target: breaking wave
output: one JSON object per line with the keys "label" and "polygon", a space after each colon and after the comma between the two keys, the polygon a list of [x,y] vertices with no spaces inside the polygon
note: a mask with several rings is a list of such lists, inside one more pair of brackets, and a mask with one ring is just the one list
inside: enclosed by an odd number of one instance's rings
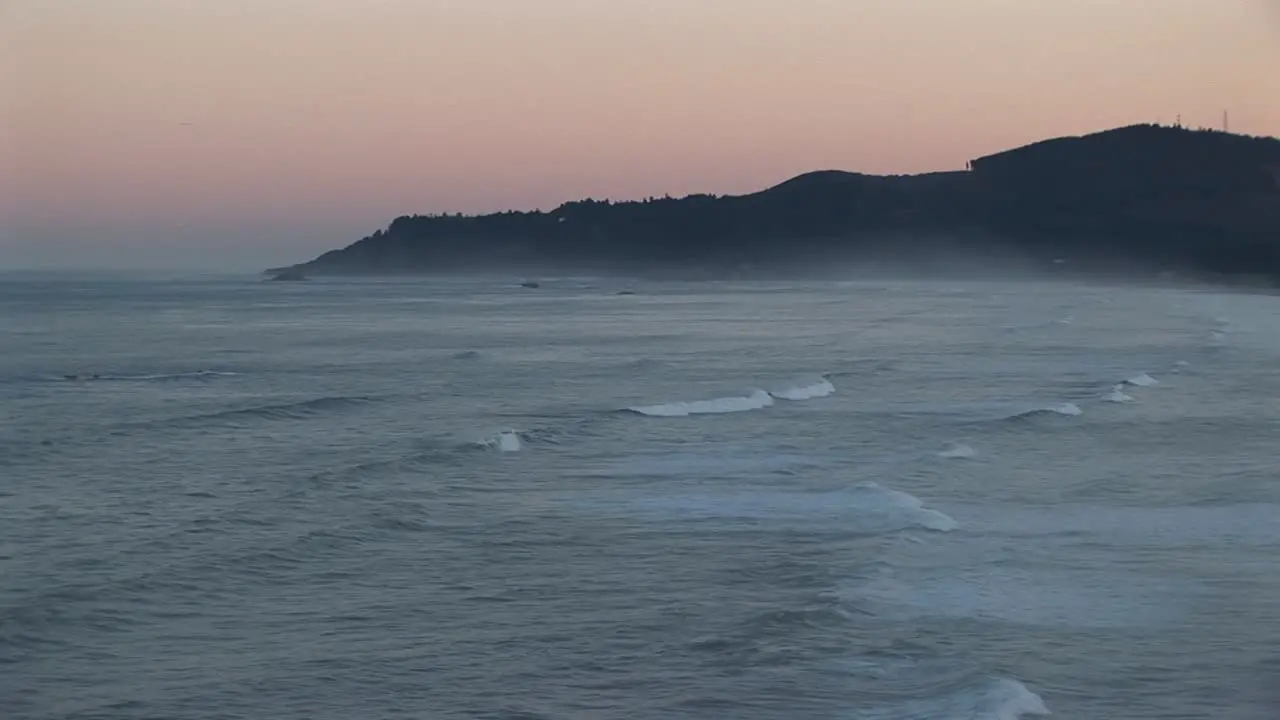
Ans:
{"label": "breaking wave", "polygon": [[1111,392],[1103,397],[1107,402],[1118,403],[1128,403],[1134,401],[1133,397],[1123,392],[1123,384],[1117,384],[1112,388]]}
{"label": "breaking wave", "polygon": [[1043,416],[1062,416],[1073,417],[1082,415],[1083,411],[1076,403],[1069,402],[1059,404],[1020,412],[1004,418],[1008,420],[1017,420]]}
{"label": "breaking wave", "polygon": [[680,417],[701,414],[717,414],[741,412],[766,408],[773,405],[775,399],[794,401],[800,401],[829,396],[835,392],[835,386],[825,376],[808,385],[795,386],[773,391],[755,389],[743,396],[734,396],[694,401],[683,401],[644,406],[634,406],[626,409],[632,412],[652,417]]}
{"label": "breaking wave", "polygon": [[835,387],[828,379],[823,378],[816,382],[807,386],[794,387],[776,391],[770,393],[773,397],[785,400],[798,401],[829,396],[835,392]]}
{"label": "breaking wave", "polygon": [[655,417],[680,417],[699,414],[717,414],[741,412],[765,408],[773,405],[774,397],[764,390],[756,390],[746,396],[728,397],[688,402],[677,402],[645,406],[631,407],[627,410],[643,415]]}
{"label": "breaking wave", "polygon": [[504,430],[481,442],[482,446],[494,449],[500,452],[518,452],[524,447],[519,433],[514,430]]}
{"label": "breaking wave", "polygon": [[1149,374],[1143,373],[1127,379],[1122,383],[1137,387],[1151,387],[1159,384],[1159,381],[1149,375]]}
{"label": "breaking wave", "polygon": [[968,687],[937,697],[922,699],[914,699],[882,704],[861,710],[853,716],[859,720],[899,720],[906,717],[915,720],[955,720],[961,718],[972,720],[1015,720],[1029,716],[1046,716],[1051,714],[1041,697],[1016,680],[1005,678],[993,678],[979,685]]}

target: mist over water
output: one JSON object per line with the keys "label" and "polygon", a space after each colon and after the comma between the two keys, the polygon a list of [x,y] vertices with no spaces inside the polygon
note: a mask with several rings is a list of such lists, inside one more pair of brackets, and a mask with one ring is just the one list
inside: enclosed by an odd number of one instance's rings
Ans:
{"label": "mist over water", "polygon": [[0,286],[0,697],[6,718],[805,718],[998,720],[1047,714],[1064,718],[1276,718],[1280,677],[1280,489],[1274,477],[1280,317],[1273,297],[1187,289],[1005,280],[685,282],[588,277],[541,278],[536,290],[511,277],[265,283],[238,278],[9,275]]}

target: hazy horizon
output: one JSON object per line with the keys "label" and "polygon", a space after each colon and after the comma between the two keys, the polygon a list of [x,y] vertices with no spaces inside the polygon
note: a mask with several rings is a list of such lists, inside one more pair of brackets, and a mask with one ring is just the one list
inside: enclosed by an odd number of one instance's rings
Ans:
{"label": "hazy horizon", "polygon": [[740,0],[730,3],[662,1],[604,3],[575,0],[446,0],[209,2],[18,0],[0,8],[0,54],[17,90],[0,98],[0,268],[46,267],[253,269],[301,261],[358,239],[402,214],[544,208],[584,197],[628,199],[667,194],[752,192],[806,171],[830,168],[873,173],[908,173],[963,169],[966,160],[1036,140],[1148,121],[1218,128],[1227,109],[1233,132],[1280,136],[1280,99],[1273,76],[1280,63],[1280,3],[1275,0],[1129,0],[910,0],[850,2]]}

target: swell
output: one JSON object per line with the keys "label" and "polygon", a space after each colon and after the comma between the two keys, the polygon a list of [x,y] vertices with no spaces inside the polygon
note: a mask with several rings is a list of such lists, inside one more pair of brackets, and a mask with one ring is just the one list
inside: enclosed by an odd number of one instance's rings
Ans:
{"label": "swell", "polygon": [[[428,532],[434,527],[424,506],[412,503],[368,509],[359,517],[339,524],[282,530],[280,525],[252,515],[262,503],[245,501],[222,506],[215,515],[189,518],[162,535],[153,535],[128,545],[116,545],[106,551],[111,566],[128,569],[112,573],[88,573],[55,585],[29,576],[29,588],[14,584],[0,609],[0,663],[19,663],[49,648],[74,647],[87,632],[120,632],[164,618],[183,615],[185,608],[231,607],[240,601],[237,588],[274,585],[322,565],[340,567],[359,560],[360,548],[411,533]],[[292,503],[268,500],[274,512],[286,511]],[[220,540],[234,536],[236,544],[229,546]],[[162,606],[150,600],[158,596],[166,599]],[[342,573],[331,568],[327,574]]]}
{"label": "swell", "polygon": [[241,430],[254,428],[265,423],[302,422],[352,413],[390,398],[373,396],[324,396],[304,400],[262,404],[216,411],[86,427],[52,433],[44,436],[0,439],[0,461],[33,461],[56,456],[69,448],[83,449],[110,437],[129,437],[170,432],[186,432],[213,429]]}
{"label": "swell", "polygon": [[116,427],[114,434],[123,434],[141,430],[196,429],[216,426],[243,427],[260,422],[305,420],[322,416],[347,412],[386,399],[372,396],[339,396],[320,397],[289,402],[274,403],[138,422]]}
{"label": "swell", "polygon": [[198,371],[165,373],[114,374],[110,373],[74,373],[43,377],[44,380],[56,382],[153,382],[191,380],[208,380],[216,378],[237,376],[241,373],[229,371],[199,370]]}

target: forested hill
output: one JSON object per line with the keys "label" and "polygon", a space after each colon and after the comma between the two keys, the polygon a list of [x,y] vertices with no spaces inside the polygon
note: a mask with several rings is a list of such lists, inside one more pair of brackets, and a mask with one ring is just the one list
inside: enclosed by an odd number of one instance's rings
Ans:
{"label": "forested hill", "polygon": [[397,218],[387,228],[344,248],[293,267],[307,274],[438,272],[511,269],[729,272],[826,266],[864,261],[906,264],[943,257],[980,262],[1011,258],[1038,263],[1070,263],[1091,268],[1111,266],[1193,275],[1280,276],[1280,140],[1156,125],[1135,125],[1078,137],[1058,138],[975,159],[965,171],[908,176],[877,176],[831,170],[805,174],[759,192],[738,196],[695,195],[620,202],[585,200],[567,203],[548,212],[505,212],[480,216],[416,215]]}

